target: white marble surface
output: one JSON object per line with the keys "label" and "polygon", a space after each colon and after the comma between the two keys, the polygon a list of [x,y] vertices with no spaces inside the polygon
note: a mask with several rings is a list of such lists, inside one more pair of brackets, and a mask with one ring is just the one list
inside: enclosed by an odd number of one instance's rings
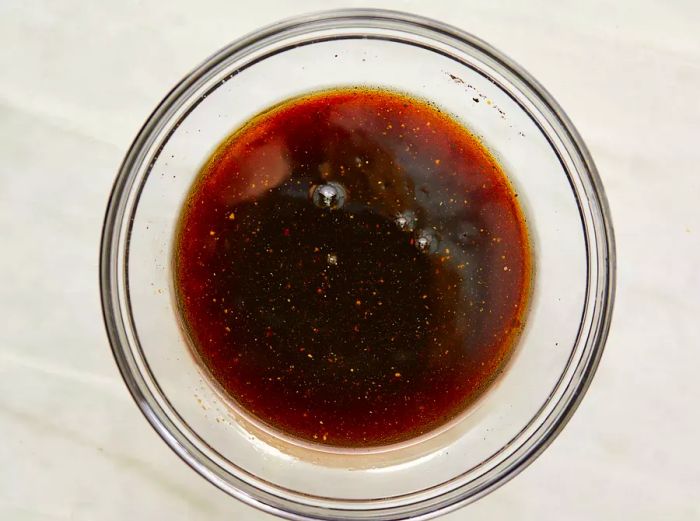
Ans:
{"label": "white marble surface", "polygon": [[[272,519],[220,493],[180,462],[149,427],[131,400],[113,362],[102,325],[97,282],[98,246],[103,212],[117,166],[143,120],[168,89],[194,65],[227,42],[256,27],[302,11],[362,4],[332,1],[121,1],[110,2],[0,0],[0,385],[0,520],[260,520]],[[486,39],[528,68],[558,99],[588,142],[607,188],[618,239],[619,277],[617,306],[607,350],[588,396],[562,435],[531,467],[496,493],[444,519],[497,520],[684,520],[700,518],[700,457],[696,448],[700,435],[700,331],[700,209],[700,98],[700,5],[696,0],[660,2],[529,2],[518,5],[490,0],[420,2],[404,1],[373,2],[374,6],[408,10],[446,20]]]}

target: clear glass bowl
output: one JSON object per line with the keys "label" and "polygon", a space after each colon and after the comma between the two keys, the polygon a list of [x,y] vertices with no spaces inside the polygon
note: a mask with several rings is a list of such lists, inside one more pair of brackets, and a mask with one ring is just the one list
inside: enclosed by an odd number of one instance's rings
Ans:
{"label": "clear glass bowl", "polygon": [[[226,47],[197,68],[171,91],[146,122],[131,147],[118,174],[106,214],[101,249],[101,289],[105,322],[116,361],[137,404],[162,438],[189,465],[216,486],[247,503],[291,519],[425,519],[475,500],[516,475],[554,439],[580,402],[600,359],[610,322],[614,289],[614,252],[612,228],[604,194],[591,157],[571,123],[547,92],[519,67],[479,39],[445,24],[403,13],[369,10],[327,12],[298,18],[260,30]],[[504,374],[478,402],[445,429],[407,444],[370,451],[337,451],[301,445],[257,428],[223,399],[195,362],[181,329],[173,293],[172,266],[174,231],[185,196],[204,162],[227,135],[257,113],[283,100],[310,91],[351,84],[386,87],[428,99],[453,115],[482,140],[502,165],[518,193],[529,224],[536,270],[529,314],[519,345]]]}

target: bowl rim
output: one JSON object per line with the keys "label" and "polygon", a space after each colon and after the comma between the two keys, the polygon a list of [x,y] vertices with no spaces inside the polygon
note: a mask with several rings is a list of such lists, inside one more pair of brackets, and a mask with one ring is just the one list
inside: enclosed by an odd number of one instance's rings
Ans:
{"label": "bowl rim", "polygon": [[[525,70],[481,39],[450,25],[421,16],[402,12],[377,9],[337,9],[297,16],[262,28],[234,41],[209,57],[180,81],[163,99],[145,121],[131,145],[120,167],[108,201],[101,238],[99,278],[103,319],[116,364],[136,404],[157,433],[183,461],[215,486],[252,506],[269,513],[295,520],[323,519],[330,520],[349,519],[347,510],[330,508],[312,507],[282,497],[279,502],[265,500],[276,496],[250,485],[246,488],[227,484],[197,457],[196,450],[173,434],[177,429],[168,418],[154,408],[153,398],[136,376],[133,362],[129,358],[129,340],[124,323],[131,320],[130,308],[124,317],[120,308],[120,293],[117,269],[119,232],[125,214],[126,200],[133,187],[136,168],[159,129],[158,124],[203,76],[233,55],[255,47],[271,38],[280,38],[303,29],[312,30],[321,23],[342,22],[398,24],[404,29],[420,31],[429,37],[439,35],[465,47],[475,49],[495,62],[500,71],[518,82],[517,88],[531,99],[553,125],[556,132],[562,132],[571,152],[581,163],[588,185],[586,195],[593,222],[590,230],[582,223],[586,238],[588,286],[594,276],[596,291],[593,303],[587,290],[586,305],[594,305],[584,367],[576,382],[572,380],[545,422],[522,444],[527,450],[507,456],[512,461],[495,476],[475,487],[460,491],[467,484],[439,495],[400,507],[388,507],[371,510],[353,510],[355,520],[360,512],[372,513],[372,519],[428,519],[456,509],[483,496],[509,481],[530,464],[556,437],[568,422],[589,387],[600,361],[611,323],[615,290],[616,265],[615,244],[611,216],[601,181],[593,160],[582,139],[567,116],[548,92]],[[591,239],[595,245],[597,273],[590,273]],[[580,206],[579,195],[574,193]]]}

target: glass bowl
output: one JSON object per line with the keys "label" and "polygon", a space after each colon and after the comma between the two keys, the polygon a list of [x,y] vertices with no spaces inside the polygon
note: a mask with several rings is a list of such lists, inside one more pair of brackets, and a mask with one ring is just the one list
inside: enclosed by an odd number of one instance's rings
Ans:
{"label": "glass bowl", "polygon": [[[133,143],[118,174],[106,214],[102,240],[100,277],[104,317],[114,355],[126,384],[145,416],[167,444],[191,467],[220,489],[258,508],[291,519],[425,519],[474,501],[516,475],[552,441],[577,407],[598,365],[610,323],[614,289],[614,252],[612,228],[604,194],[593,161],[572,124],[547,92],[518,66],[479,39],[448,25],[408,14],[371,10],[350,10],[309,15],[271,26],[238,40],[211,57],[178,84],[150,116]],[[200,369],[183,334],[174,297],[172,262],[175,229],[183,202],[202,165],[222,140],[254,115],[286,99],[312,91],[350,85],[390,88],[429,100],[461,121],[497,158],[515,188],[529,224],[535,268],[529,314],[518,346],[503,375],[475,404],[442,430],[401,445],[371,450],[337,450],[301,445],[258,427],[226,401]]]}

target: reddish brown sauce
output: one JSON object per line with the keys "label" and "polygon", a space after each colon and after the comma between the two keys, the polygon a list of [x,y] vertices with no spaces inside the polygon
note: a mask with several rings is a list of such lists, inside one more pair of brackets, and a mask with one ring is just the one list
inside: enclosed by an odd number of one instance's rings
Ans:
{"label": "reddish brown sauce", "polygon": [[183,321],[199,359],[226,394],[257,419],[291,436],[335,446],[364,447],[403,441],[432,430],[458,415],[490,385],[509,357],[522,324],[530,283],[530,254],[525,223],[515,195],[498,163],[468,131],[432,105],[397,93],[370,89],[342,89],[313,94],[283,103],[258,116],[228,138],[206,164],[183,209],[177,237],[175,280]]}

